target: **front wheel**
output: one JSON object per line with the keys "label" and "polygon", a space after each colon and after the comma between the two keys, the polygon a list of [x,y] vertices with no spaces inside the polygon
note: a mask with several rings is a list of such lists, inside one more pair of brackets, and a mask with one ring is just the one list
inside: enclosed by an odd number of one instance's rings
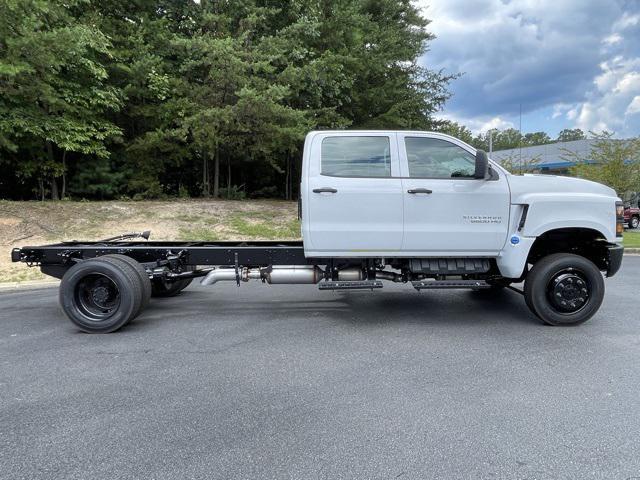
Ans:
{"label": "front wheel", "polygon": [[550,325],[575,325],[585,322],[595,314],[601,305],[604,297],[605,288],[602,274],[596,265],[588,259],[574,254],[559,253],[547,256],[533,265],[525,281],[524,293],[526,302],[530,309],[544,322]]}
{"label": "front wheel", "polygon": [[637,229],[640,223],[640,218],[635,216],[631,218],[628,225],[630,229]]}

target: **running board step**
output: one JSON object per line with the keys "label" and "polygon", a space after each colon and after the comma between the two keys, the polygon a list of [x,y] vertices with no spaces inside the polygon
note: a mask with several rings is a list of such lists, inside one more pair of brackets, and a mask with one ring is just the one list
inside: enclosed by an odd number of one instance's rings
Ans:
{"label": "running board step", "polygon": [[429,289],[462,289],[466,288],[475,289],[484,289],[491,288],[491,285],[482,280],[445,280],[441,281],[412,281],[411,283],[416,290]]}
{"label": "running board step", "polygon": [[372,280],[368,281],[324,281],[319,284],[319,290],[343,290],[366,289],[376,289],[383,288],[383,283],[379,280]]}

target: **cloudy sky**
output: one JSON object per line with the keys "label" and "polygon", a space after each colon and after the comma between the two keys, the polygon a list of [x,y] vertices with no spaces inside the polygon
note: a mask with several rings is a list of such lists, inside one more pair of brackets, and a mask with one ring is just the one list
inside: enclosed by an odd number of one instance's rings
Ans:
{"label": "cloudy sky", "polygon": [[522,132],[544,130],[554,137],[561,129],[579,127],[586,131],[607,129],[622,137],[640,135],[640,0],[420,0],[425,16],[432,20],[430,30],[437,35],[424,59],[425,65],[451,73],[464,72],[463,76],[451,84],[453,95],[442,115],[466,125],[475,132],[493,128],[518,127],[520,104],[522,109]]}

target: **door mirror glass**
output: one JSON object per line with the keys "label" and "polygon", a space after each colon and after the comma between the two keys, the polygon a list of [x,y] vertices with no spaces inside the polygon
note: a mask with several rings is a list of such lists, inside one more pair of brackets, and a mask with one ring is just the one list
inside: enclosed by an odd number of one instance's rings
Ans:
{"label": "door mirror glass", "polygon": [[485,179],[489,177],[489,163],[487,155],[483,150],[478,149],[476,153],[475,160],[475,169],[474,178],[479,179]]}

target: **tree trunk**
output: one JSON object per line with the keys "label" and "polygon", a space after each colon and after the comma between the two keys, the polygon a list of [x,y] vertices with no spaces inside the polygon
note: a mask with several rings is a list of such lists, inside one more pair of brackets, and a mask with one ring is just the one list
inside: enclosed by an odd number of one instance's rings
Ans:
{"label": "tree trunk", "polygon": [[[51,176],[50,184],[51,188],[51,200],[59,200],[58,186],[57,185],[55,174],[52,171]],[[48,158],[52,167],[55,163],[55,160],[52,143],[50,141],[46,141],[46,146]]]}
{"label": "tree trunk", "polygon": [[67,174],[66,165],[66,158],[67,150],[63,151],[62,160],[63,169],[62,182],[61,199],[64,199],[66,195]]}
{"label": "tree trunk", "polygon": [[203,184],[203,196],[208,197],[210,196],[210,188],[209,175],[208,156],[207,151],[203,151],[203,179],[202,177]]}
{"label": "tree trunk", "polygon": [[290,155],[288,151],[286,155],[285,174],[285,200],[289,200],[290,198]]}
{"label": "tree trunk", "polygon": [[214,166],[214,177],[213,194],[214,198],[219,198],[219,180],[220,172],[219,150],[217,144],[215,149]]}
{"label": "tree trunk", "polygon": [[51,199],[54,200],[58,200],[60,199],[59,194],[57,182],[55,176],[53,176],[52,175],[50,184],[51,186]]}
{"label": "tree trunk", "polygon": [[298,155],[292,157],[291,162],[291,198],[292,200],[297,199],[297,197],[294,192],[294,186],[299,189],[299,183],[300,177],[297,170],[298,160]]}
{"label": "tree trunk", "polygon": [[231,158],[229,158],[227,164],[227,199],[230,199],[231,195]]}
{"label": "tree trunk", "polygon": [[288,195],[288,200],[292,200],[293,198],[293,180],[294,176],[293,163],[293,156],[290,151],[288,157],[288,191],[289,197]]}

